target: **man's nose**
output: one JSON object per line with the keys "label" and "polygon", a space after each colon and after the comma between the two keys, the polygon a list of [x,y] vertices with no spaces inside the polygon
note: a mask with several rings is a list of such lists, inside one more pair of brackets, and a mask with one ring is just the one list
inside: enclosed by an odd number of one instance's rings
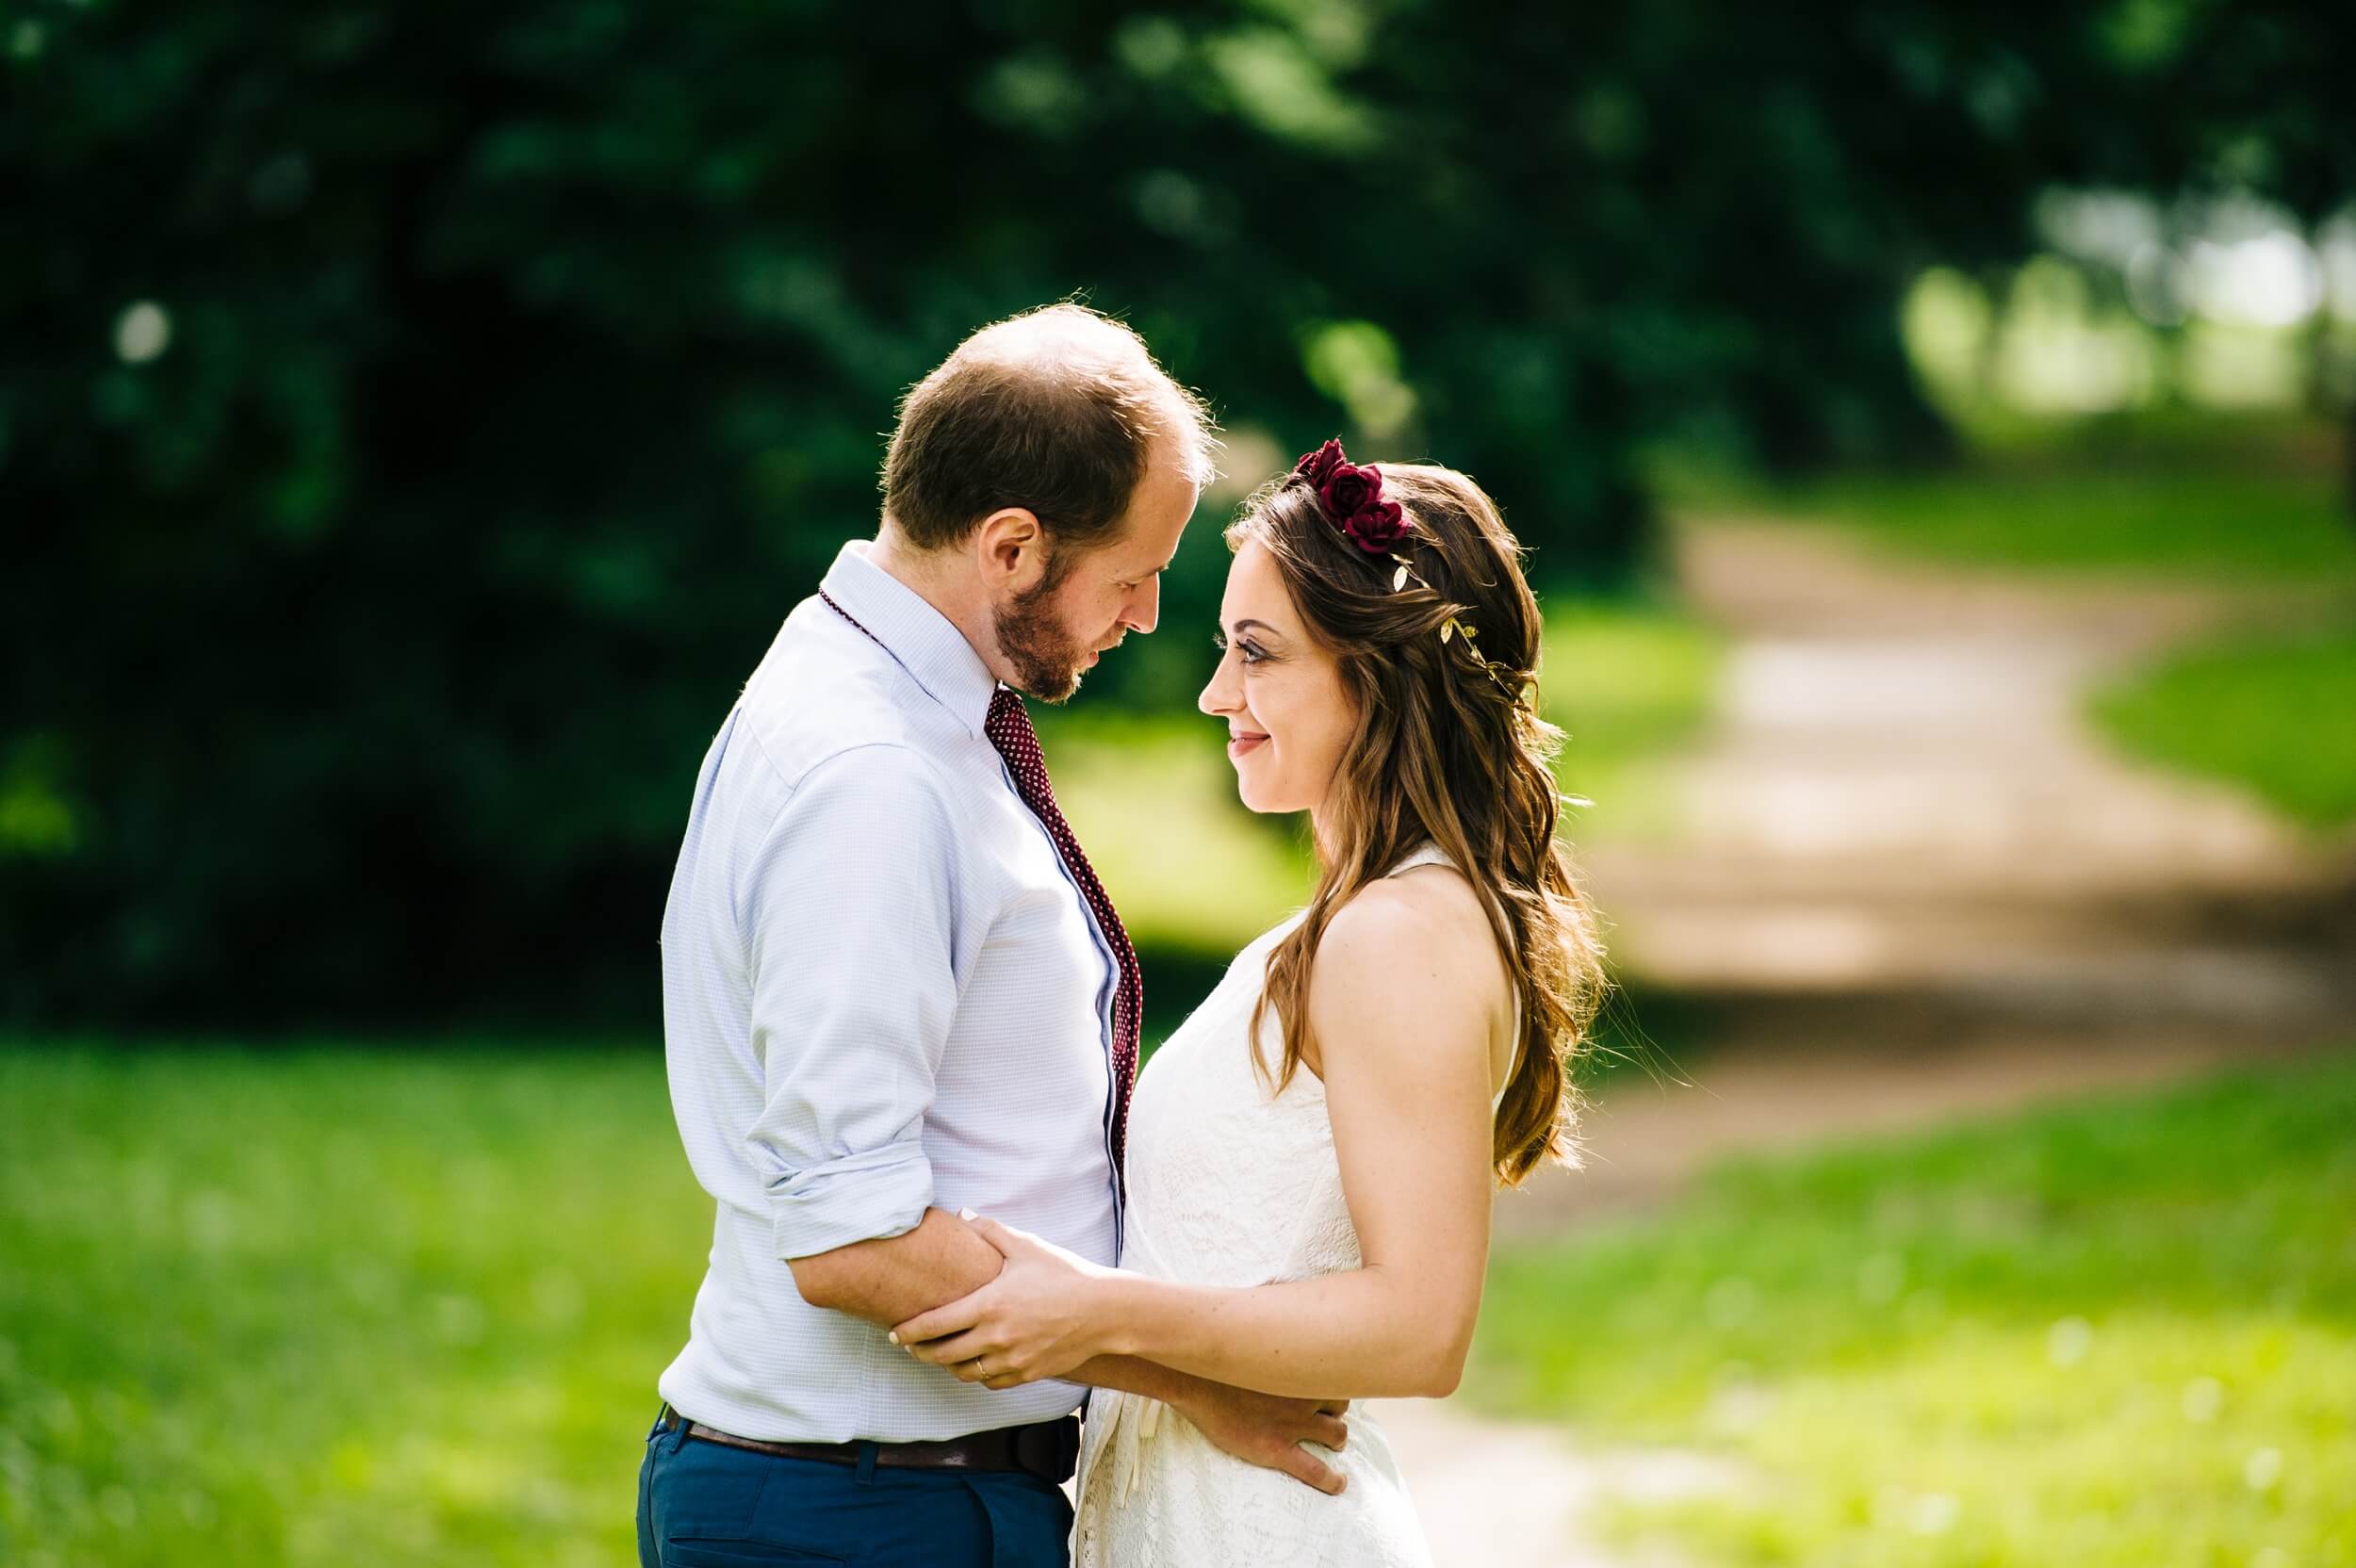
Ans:
{"label": "man's nose", "polygon": [[1157,577],[1146,580],[1125,609],[1123,622],[1141,634],[1150,634],[1158,623],[1159,580]]}

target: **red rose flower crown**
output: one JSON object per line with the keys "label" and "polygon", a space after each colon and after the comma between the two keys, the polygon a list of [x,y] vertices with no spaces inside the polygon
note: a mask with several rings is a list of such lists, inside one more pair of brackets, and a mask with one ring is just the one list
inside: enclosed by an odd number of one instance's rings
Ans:
{"label": "red rose flower crown", "polygon": [[[1431,592],[1399,547],[1413,531],[1400,504],[1383,498],[1383,480],[1377,466],[1351,464],[1337,437],[1300,459],[1286,482],[1305,485],[1315,496],[1326,518],[1347,542],[1368,556],[1388,556],[1397,565],[1390,587],[1396,593],[1411,582]],[[1460,635],[1464,652],[1512,697],[1521,701],[1527,694],[1501,665],[1483,657],[1476,646],[1477,628],[1453,614],[1440,627],[1440,638],[1444,645]]]}

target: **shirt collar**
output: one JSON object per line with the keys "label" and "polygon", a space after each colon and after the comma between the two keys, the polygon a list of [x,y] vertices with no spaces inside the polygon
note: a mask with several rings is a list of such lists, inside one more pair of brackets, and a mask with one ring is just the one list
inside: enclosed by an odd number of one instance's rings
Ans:
{"label": "shirt collar", "polygon": [[866,629],[924,690],[945,708],[976,737],[981,737],[998,683],[958,628],[916,592],[868,559],[870,541],[851,540],[843,546],[823,581],[824,591]]}

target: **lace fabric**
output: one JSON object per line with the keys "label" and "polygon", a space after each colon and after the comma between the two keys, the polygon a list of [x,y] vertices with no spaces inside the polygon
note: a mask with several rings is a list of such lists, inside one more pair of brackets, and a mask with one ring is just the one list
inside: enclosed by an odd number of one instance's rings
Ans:
{"label": "lace fabric", "polygon": [[[1345,1200],[1321,1080],[1305,1069],[1273,1097],[1254,1070],[1248,1031],[1269,948],[1298,923],[1298,915],[1260,937],[1235,959],[1217,988],[1155,1054],[1140,1077],[1130,1112],[1128,1245],[1121,1266],[1160,1279],[1247,1287],[1355,1268],[1363,1260]],[[1431,1560],[1404,1480],[1378,1423],[1353,1404],[1345,1450],[1312,1449],[1350,1478],[1340,1496],[1327,1496],[1281,1473],[1247,1464],[1219,1450],[1181,1414],[1143,1396],[1098,1389],[1090,1399],[1084,1433],[1073,1541],[1074,1568],[1164,1568],[1205,1564],[1350,1565],[1354,1568],[1428,1568]],[[1402,860],[1391,873],[1448,860],[1430,845]],[[1273,1016],[1264,1023],[1264,1060],[1278,1061]]]}

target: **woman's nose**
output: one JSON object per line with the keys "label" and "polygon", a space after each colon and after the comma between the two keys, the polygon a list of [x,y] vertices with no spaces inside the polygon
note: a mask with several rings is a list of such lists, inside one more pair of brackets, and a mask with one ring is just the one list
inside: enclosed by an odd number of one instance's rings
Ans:
{"label": "woman's nose", "polygon": [[1198,697],[1198,709],[1207,715],[1216,716],[1233,710],[1235,705],[1230,698],[1226,688],[1233,656],[1223,654],[1211,678]]}

